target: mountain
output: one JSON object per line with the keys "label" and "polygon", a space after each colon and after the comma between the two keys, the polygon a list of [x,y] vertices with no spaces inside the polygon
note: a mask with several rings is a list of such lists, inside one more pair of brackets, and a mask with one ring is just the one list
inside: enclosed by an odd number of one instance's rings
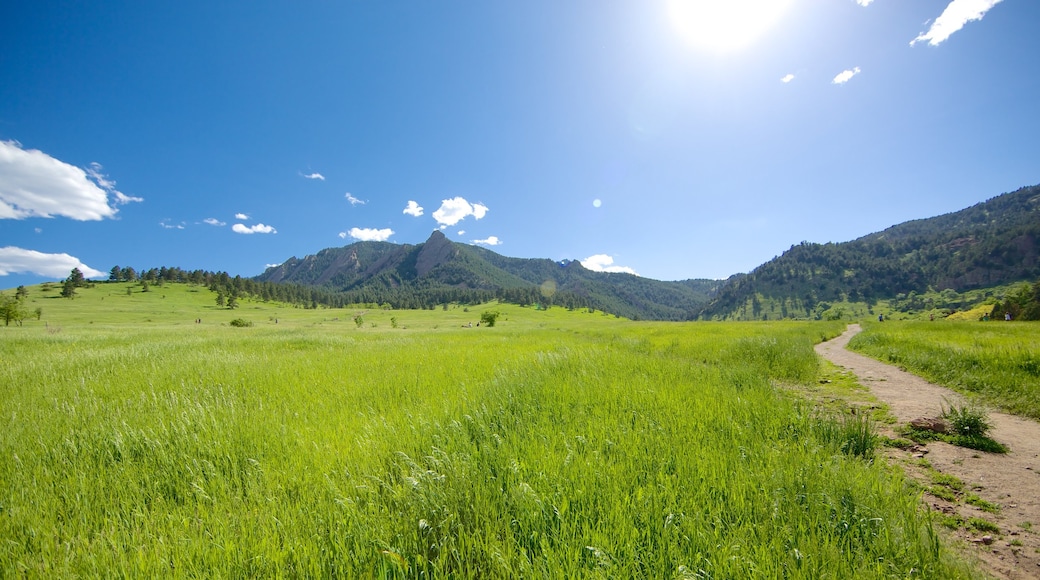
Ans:
{"label": "mountain", "polygon": [[416,245],[379,242],[360,242],[337,248],[329,248],[301,259],[294,257],[258,276],[255,281],[277,283],[284,282],[318,287],[346,294],[350,301],[360,303],[384,303],[403,308],[431,307],[450,302],[480,302],[496,298],[515,303],[587,307],[634,319],[680,320],[694,318],[723,282],[714,280],[659,281],[623,273],[591,272],[576,261],[510,258],[480,247],[452,242],[439,231],[434,231],[426,242]]}
{"label": "mountain", "polygon": [[845,300],[871,302],[913,292],[951,289],[959,292],[1039,278],[1040,273],[1040,190],[1040,184],[1004,194],[963,210],[931,218],[906,222],[849,242],[820,244],[803,242],[744,276],[733,279],[721,288],[713,300],[701,313],[700,318],[713,319],[808,316],[820,303]]}

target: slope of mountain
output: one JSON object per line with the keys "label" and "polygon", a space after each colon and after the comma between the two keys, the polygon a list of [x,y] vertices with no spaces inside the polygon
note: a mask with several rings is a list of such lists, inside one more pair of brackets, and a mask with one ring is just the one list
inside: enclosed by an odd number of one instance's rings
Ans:
{"label": "slope of mountain", "polygon": [[766,308],[785,317],[807,316],[821,302],[847,300],[870,302],[912,292],[951,289],[960,291],[1040,278],[1040,186],[1032,186],[998,196],[960,211],[932,218],[906,222],[846,243],[819,244],[803,242],[744,276],[725,284],[700,316],[707,319],[759,318]]}
{"label": "slope of mountain", "polygon": [[695,317],[722,282],[713,280],[657,281],[628,274],[592,272],[576,261],[510,258],[480,247],[451,242],[439,231],[434,231],[426,242],[416,245],[379,242],[360,242],[337,248],[329,248],[302,259],[292,257],[283,264],[268,269],[255,280],[266,282],[285,282],[315,286],[346,293],[356,302],[389,304],[399,307],[428,307],[448,302],[473,302],[496,298],[523,304],[539,303],[592,308],[634,319],[680,320]]}

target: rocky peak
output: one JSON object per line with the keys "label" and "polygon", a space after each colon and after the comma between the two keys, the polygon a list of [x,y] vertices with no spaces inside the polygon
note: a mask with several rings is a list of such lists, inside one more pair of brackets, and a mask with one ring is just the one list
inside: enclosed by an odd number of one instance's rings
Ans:
{"label": "rocky peak", "polygon": [[419,277],[425,276],[431,270],[441,264],[445,263],[453,257],[454,253],[453,243],[439,230],[435,230],[424,244],[418,254],[416,261],[416,272]]}

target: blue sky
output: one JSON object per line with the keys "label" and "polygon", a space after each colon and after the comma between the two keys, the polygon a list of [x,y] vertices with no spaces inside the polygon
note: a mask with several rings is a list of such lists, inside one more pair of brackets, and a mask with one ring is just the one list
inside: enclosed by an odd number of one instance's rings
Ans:
{"label": "blue sky", "polygon": [[0,289],[63,278],[72,267],[105,273],[113,266],[202,268],[253,277],[271,264],[364,239],[417,244],[439,228],[453,241],[482,244],[506,256],[582,260],[590,268],[619,268],[657,279],[719,278],[750,270],[801,241],[843,242],[897,223],[952,212],[1040,180],[1040,2],[1025,0],[700,0],[469,2],[52,2],[7,2],[0,10]]}

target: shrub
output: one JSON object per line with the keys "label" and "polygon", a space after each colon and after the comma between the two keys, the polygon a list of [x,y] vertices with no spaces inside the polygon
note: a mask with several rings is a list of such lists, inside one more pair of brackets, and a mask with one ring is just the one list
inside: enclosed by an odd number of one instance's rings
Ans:
{"label": "shrub", "polygon": [[954,434],[967,437],[984,437],[992,426],[985,411],[977,407],[969,405],[958,407],[951,404],[949,408],[943,407],[942,417],[948,421]]}
{"label": "shrub", "polygon": [[497,319],[500,315],[500,313],[496,311],[484,311],[481,315],[480,322],[486,326],[491,327],[495,326]]}
{"label": "shrub", "polygon": [[234,327],[252,327],[253,323],[240,318],[232,319],[229,324]]}

